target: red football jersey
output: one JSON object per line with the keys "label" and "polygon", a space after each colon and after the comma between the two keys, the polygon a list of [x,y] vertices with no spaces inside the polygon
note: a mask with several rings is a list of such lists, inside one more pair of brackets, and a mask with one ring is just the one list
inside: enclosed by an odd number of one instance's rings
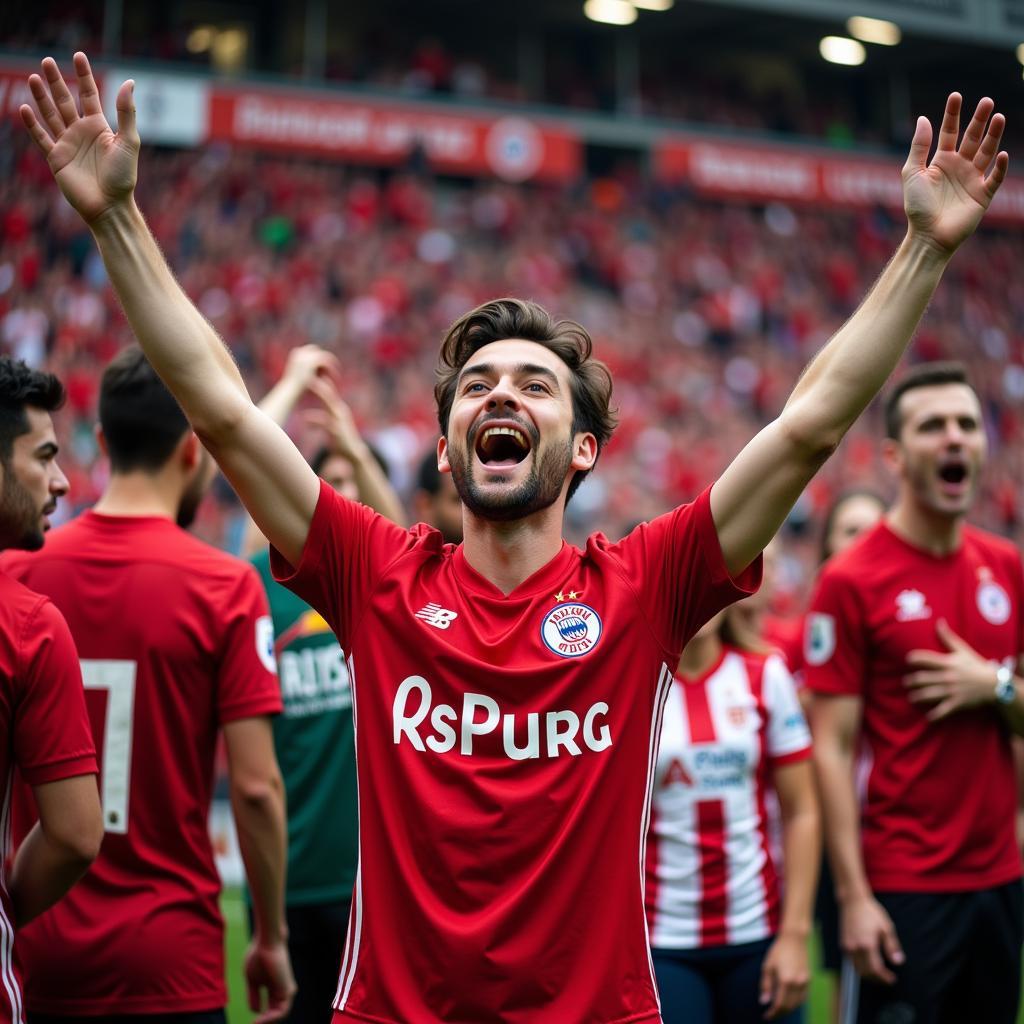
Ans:
{"label": "red football jersey", "polygon": [[506,596],[468,565],[461,546],[443,545],[440,534],[422,525],[408,531],[323,487],[300,564],[295,572],[273,552],[275,573],[324,615],[350,657],[360,805],[360,859],[346,949],[335,1004],[335,1021],[549,1024],[658,1021],[660,1013],[648,950],[643,888],[647,819],[662,709],[683,644],[710,615],[757,586],[759,562],[735,582],[725,569],[706,492],[694,503],[639,527],[619,544],[595,535],[583,552],[565,543],[555,558]]}
{"label": "red football jersey", "polygon": [[965,525],[961,547],[949,557],[937,557],[908,543],[881,522],[824,566],[807,620],[804,673],[807,687],[820,693],[859,696],[863,699],[861,778],[864,784],[862,820],[863,853],[868,880],[875,891],[956,891],[998,886],[1021,876],[1021,857],[1015,840],[1016,788],[1009,730],[992,705],[958,713],[936,724],[926,720],[927,706],[910,703],[904,683],[907,653],[915,649],[945,650],[935,631],[940,618],[984,657],[1014,666],[1024,646],[1024,581],[1019,553],[1009,542]]}
{"label": "red football jersey", "polygon": [[[78,660],[69,630],[59,611],[44,597],[32,592],[0,570],[0,784],[4,796],[0,820],[0,928],[0,1024],[24,1024],[24,1004],[18,964],[13,954],[14,936],[13,915],[3,866],[10,851],[12,775],[16,767],[27,784],[38,785],[98,771],[86,709]],[[19,959],[22,948],[22,932],[18,931],[17,948]]]}
{"label": "red football jersey", "polygon": [[276,713],[282,705],[272,657],[273,638],[263,589],[252,567],[204,544],[165,519],[111,517],[89,512],[49,534],[42,552],[10,560],[10,571],[50,597],[66,617],[80,655],[92,728],[100,754],[101,788],[106,834],[99,859],[63,902],[26,928],[23,934],[29,1009],[41,1013],[88,1015],[185,1012],[219,1008],[225,1004],[222,920],[217,906],[220,884],[207,828],[218,727],[234,719]]}

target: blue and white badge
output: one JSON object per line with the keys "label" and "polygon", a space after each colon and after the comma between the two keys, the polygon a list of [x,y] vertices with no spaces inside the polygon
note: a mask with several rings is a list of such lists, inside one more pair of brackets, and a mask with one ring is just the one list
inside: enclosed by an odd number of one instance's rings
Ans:
{"label": "blue and white badge", "polygon": [[603,629],[601,618],[595,610],[589,606],[578,602],[567,602],[556,605],[542,620],[541,631],[543,641],[550,650],[563,657],[570,658],[579,657],[590,652],[599,642]]}
{"label": "blue and white badge", "polygon": [[992,580],[986,580],[981,582],[978,588],[976,598],[978,610],[985,619],[993,625],[1003,625],[1009,620],[1012,609],[1010,598],[1002,586]]}

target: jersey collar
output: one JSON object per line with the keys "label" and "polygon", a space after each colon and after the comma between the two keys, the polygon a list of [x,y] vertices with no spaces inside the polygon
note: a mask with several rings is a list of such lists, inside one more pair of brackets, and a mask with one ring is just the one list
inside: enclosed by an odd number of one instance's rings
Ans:
{"label": "jersey collar", "polygon": [[550,590],[552,595],[561,589],[574,557],[580,553],[563,539],[561,548],[555,556],[507,595],[473,568],[466,559],[462,544],[456,548],[453,558],[453,568],[460,585],[481,595],[504,600],[513,600],[525,597],[533,597]]}

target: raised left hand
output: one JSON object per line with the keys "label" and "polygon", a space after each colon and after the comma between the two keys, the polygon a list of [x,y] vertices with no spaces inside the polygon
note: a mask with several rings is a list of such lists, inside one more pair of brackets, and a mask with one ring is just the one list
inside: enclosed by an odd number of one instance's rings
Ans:
{"label": "raised left hand", "polygon": [[1006,175],[1009,158],[1007,152],[998,150],[1006,119],[994,111],[994,102],[987,97],[981,99],[958,145],[962,97],[953,92],[948,98],[934,156],[928,160],[933,134],[931,123],[924,117],[918,118],[908,158],[902,172],[905,208],[912,234],[948,256],[974,231]]}
{"label": "raised left hand", "polygon": [[996,680],[996,666],[979,654],[950,628],[941,618],[936,625],[937,636],[948,651],[913,650],[907,655],[907,666],[913,670],[903,679],[911,702],[932,705],[926,716],[930,721],[936,721],[956,712],[994,701]]}
{"label": "raised left hand", "polygon": [[760,986],[760,1002],[765,1007],[764,1018],[772,1020],[797,1008],[806,1000],[810,978],[809,958],[806,940],[780,932],[767,952],[762,966]]}

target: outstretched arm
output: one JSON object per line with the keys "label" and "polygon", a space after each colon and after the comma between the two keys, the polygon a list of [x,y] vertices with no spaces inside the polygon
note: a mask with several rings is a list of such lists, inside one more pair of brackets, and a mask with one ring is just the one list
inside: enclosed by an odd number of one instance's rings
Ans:
{"label": "outstretched arm", "polygon": [[74,60],[82,109],[81,115],[54,60],[43,60],[43,76],[30,75],[29,84],[39,115],[25,104],[19,111],[30,134],[45,156],[61,191],[90,227],[126,316],[148,358],[181,405],[193,427],[236,490],[261,530],[293,565],[299,561],[320,490],[317,478],[282,429],[255,407],[228,349],[179,287],[134,201],[139,144],[133,99],[133,82],[124,82],[117,95],[118,131],[113,133],[103,113],[97,87],[85,54],[76,52]]}
{"label": "outstretched arm", "polygon": [[711,508],[727,566],[733,573],[745,569],[778,530],[802,490],[882,386],[904,352],[954,251],[976,228],[1007,172],[1008,155],[997,151],[1004,127],[1004,116],[993,113],[993,101],[982,98],[958,146],[961,97],[954,92],[947,101],[936,152],[929,163],[932,129],[928,119],[919,117],[902,177],[909,233],[860,307],[807,367],[778,418],[759,433],[735,459],[711,490]]}

